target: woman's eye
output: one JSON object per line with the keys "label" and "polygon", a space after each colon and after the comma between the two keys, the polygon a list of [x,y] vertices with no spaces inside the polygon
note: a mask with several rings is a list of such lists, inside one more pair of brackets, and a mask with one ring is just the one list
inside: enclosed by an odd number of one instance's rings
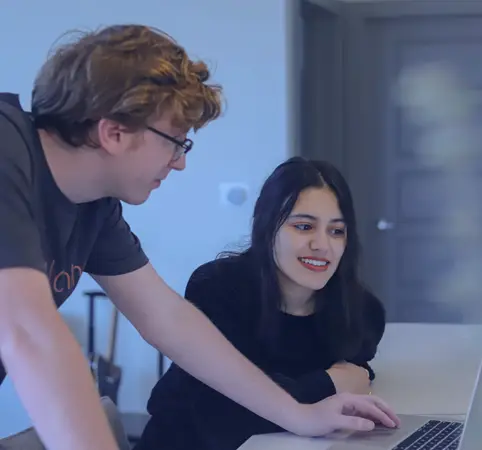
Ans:
{"label": "woman's eye", "polygon": [[295,228],[301,231],[308,231],[312,229],[312,226],[309,224],[294,224]]}
{"label": "woman's eye", "polygon": [[346,233],[345,229],[341,228],[336,228],[332,230],[332,234],[336,236],[340,236],[340,237],[345,235]]}

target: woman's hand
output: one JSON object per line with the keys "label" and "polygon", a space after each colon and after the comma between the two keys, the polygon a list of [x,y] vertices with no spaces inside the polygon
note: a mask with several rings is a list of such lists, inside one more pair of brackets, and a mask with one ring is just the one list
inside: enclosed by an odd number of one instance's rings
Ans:
{"label": "woman's hand", "polygon": [[364,368],[354,364],[346,362],[341,362],[333,365],[326,371],[331,378],[335,386],[337,393],[370,394],[370,383],[369,372]]}
{"label": "woman's hand", "polygon": [[302,409],[301,412],[295,420],[296,423],[294,428],[287,430],[299,435],[312,437],[317,436],[322,436],[337,430],[362,431],[368,431],[373,429],[376,424],[381,424],[390,428],[394,428],[400,426],[400,421],[392,409],[382,400],[376,396],[370,395],[359,395],[347,393],[333,395],[315,404],[305,405],[299,405]]}

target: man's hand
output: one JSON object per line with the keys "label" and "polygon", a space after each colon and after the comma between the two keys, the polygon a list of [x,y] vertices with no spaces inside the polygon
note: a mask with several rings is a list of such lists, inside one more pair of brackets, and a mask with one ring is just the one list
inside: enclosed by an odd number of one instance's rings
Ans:
{"label": "man's hand", "polygon": [[370,380],[368,371],[362,367],[346,362],[341,362],[333,365],[326,371],[331,378],[335,386],[337,394],[338,393],[368,394],[370,391]]}
{"label": "man's hand", "polygon": [[297,425],[290,431],[302,436],[322,436],[337,430],[360,431],[369,431],[373,429],[376,424],[381,424],[387,427],[392,428],[400,426],[400,420],[389,406],[382,400],[376,396],[368,395],[360,395],[345,393],[329,397],[315,404],[301,406],[305,409],[298,418]]}

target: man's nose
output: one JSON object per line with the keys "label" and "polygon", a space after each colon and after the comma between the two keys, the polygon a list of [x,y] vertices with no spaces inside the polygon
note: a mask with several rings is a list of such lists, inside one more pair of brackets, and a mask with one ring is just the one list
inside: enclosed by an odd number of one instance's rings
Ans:
{"label": "man's nose", "polygon": [[171,168],[175,170],[180,171],[184,170],[186,167],[186,155],[184,154],[182,154],[180,158],[174,161],[170,164]]}

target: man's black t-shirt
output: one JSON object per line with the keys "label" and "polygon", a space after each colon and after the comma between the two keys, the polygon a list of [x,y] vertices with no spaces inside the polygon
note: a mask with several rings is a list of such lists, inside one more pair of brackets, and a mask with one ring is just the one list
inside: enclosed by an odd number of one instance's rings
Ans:
{"label": "man's black t-shirt", "polygon": [[[56,184],[48,165],[36,130],[28,113],[22,110],[17,96],[13,94],[0,94],[0,269],[16,267],[27,267],[43,271],[48,277],[57,308],[69,297],[84,272],[95,275],[119,275],[133,271],[145,265],[148,261],[137,238],[123,218],[121,204],[117,199],[107,198],[75,205],[62,193]],[[0,361],[0,385],[6,375]]]}

